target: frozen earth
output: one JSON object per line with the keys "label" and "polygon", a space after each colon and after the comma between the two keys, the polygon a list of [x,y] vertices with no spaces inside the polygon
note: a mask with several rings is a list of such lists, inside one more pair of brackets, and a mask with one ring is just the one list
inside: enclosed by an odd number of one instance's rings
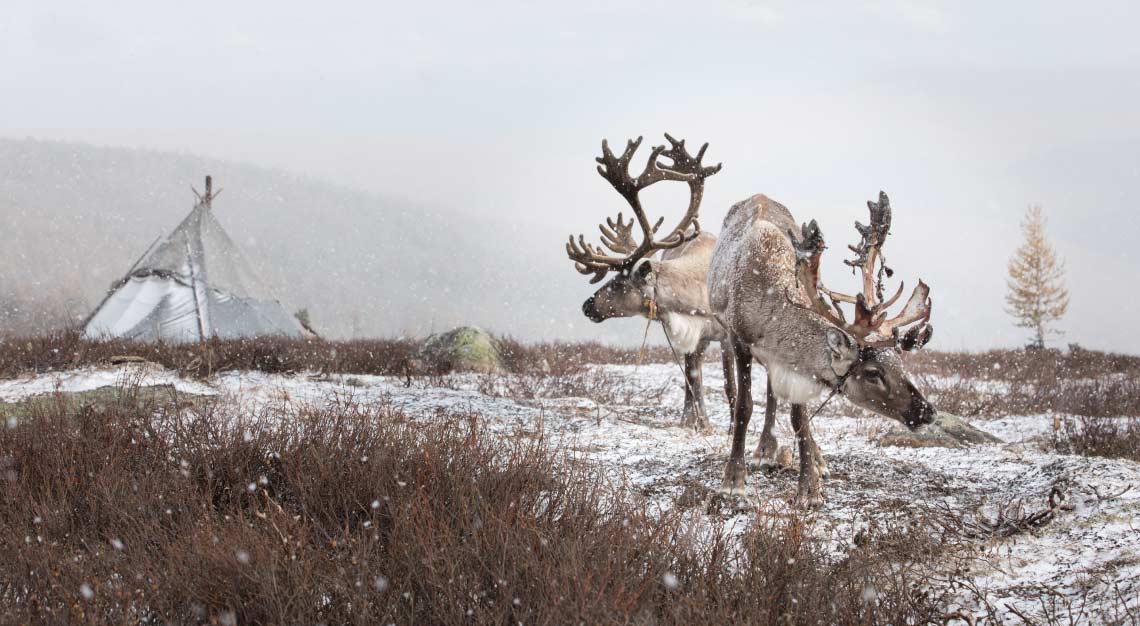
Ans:
{"label": "frozen earth", "polygon": [[[945,509],[971,520],[996,519],[998,510],[1048,511],[1051,492],[1056,506],[1042,525],[1003,537],[977,537],[967,574],[974,591],[961,593],[958,609],[980,615],[988,608],[1009,623],[1024,623],[1016,613],[1039,618],[1051,612],[1065,621],[1098,623],[1115,616],[1140,620],[1140,466],[1130,461],[1062,455],[1044,451],[1055,416],[1021,416],[974,422],[1006,443],[956,449],[886,447],[875,443],[880,435],[900,426],[837,402],[813,422],[816,437],[828,461],[832,475],[824,483],[826,502],[813,516],[813,529],[839,554],[865,528]],[[0,401],[9,402],[44,393],[80,391],[126,383],[171,385],[181,392],[212,395],[252,413],[288,414],[293,407],[334,402],[383,403],[419,419],[449,419],[461,414],[478,413],[494,432],[512,436],[541,436],[581,458],[601,463],[614,478],[642,496],[650,508],[693,507],[705,524],[724,524],[731,530],[745,528],[761,509],[785,506],[795,492],[796,472],[753,469],[748,481],[751,497],[725,505],[716,495],[728,450],[728,414],[719,367],[709,364],[703,372],[712,429],[699,434],[678,425],[683,393],[680,372],[675,365],[596,366],[574,385],[553,384],[551,379],[469,375],[414,380],[409,387],[400,378],[365,376],[270,375],[258,372],[227,372],[196,382],[146,364],[76,370],[0,381]],[[777,435],[785,445],[793,441],[783,407]],[[763,389],[762,373],[757,372],[754,384]]]}

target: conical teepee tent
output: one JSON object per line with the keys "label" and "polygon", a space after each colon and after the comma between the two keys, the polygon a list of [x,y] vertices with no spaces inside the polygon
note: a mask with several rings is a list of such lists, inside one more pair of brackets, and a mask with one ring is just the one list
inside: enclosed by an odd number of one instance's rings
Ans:
{"label": "conical teepee tent", "polygon": [[206,176],[206,190],[188,216],[161,242],[157,241],[112,288],[108,295],[87,321],[84,333],[89,338],[122,337],[147,341],[159,340],[177,342],[197,341],[213,337],[228,338],[268,335],[304,336],[312,334],[271,293],[212,214],[212,178]]}

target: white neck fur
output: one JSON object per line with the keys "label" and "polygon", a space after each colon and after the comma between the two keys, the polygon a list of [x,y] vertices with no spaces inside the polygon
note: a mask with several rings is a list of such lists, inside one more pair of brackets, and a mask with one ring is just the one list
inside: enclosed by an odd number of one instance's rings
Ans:
{"label": "white neck fur", "polygon": [[675,349],[682,354],[690,354],[696,351],[702,336],[704,327],[706,323],[706,318],[672,312],[663,315],[662,321],[666,332]]}
{"label": "white neck fur", "polygon": [[804,404],[817,398],[826,388],[824,384],[813,376],[806,376],[788,368],[775,364],[767,365],[767,372],[773,391],[777,398],[781,399],[793,404]]}

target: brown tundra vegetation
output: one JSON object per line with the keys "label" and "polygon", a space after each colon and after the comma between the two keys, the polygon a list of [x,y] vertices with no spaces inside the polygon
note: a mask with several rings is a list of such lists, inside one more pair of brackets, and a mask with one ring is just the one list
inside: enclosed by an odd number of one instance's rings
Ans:
{"label": "brown tundra vegetation", "polygon": [[939,599],[923,589],[920,565],[941,548],[926,535],[886,531],[840,561],[827,560],[808,536],[804,517],[764,517],[739,540],[715,531],[705,537],[683,524],[684,510],[652,516],[628,492],[593,474],[595,468],[558,453],[543,439],[508,441],[487,435],[477,414],[459,415],[446,422],[423,423],[390,408],[343,405],[267,419],[252,418],[235,427],[224,405],[205,406],[190,419],[175,405],[126,391],[106,406],[78,408],[64,399],[38,405],[15,426],[0,430],[0,562],[0,605],[4,623],[260,624],[610,624],[777,623],[818,624],[940,623]]}
{"label": "brown tundra vegetation", "polygon": [[[976,540],[1035,531],[1055,510],[1000,509],[992,524],[981,527],[963,512],[912,503],[907,523],[870,528],[838,556],[813,534],[814,515],[760,504],[742,533],[731,534],[718,524],[701,525],[701,504],[683,503],[664,511],[649,508],[637,490],[543,434],[505,439],[487,430],[488,415],[465,411],[429,420],[381,402],[364,405],[347,399],[325,406],[252,413],[225,399],[149,392],[127,385],[94,405],[61,393],[16,407],[0,404],[0,563],[0,623],[265,624],[290,623],[573,624],[926,624],[963,623],[948,597],[974,594],[967,576]],[[907,364],[936,407],[969,417],[1053,412],[1064,415],[1049,444],[1062,453],[1139,459],[1140,358],[1072,349],[915,354]],[[135,355],[195,378],[229,370],[397,376],[414,385],[449,385],[449,374],[414,363],[415,342],[407,339],[344,341],[266,339],[175,345],[85,341],[75,333],[0,340],[0,378],[105,365],[113,357]],[[569,395],[612,398],[623,381],[591,372],[590,363],[637,364],[638,351],[589,343],[524,344],[503,338],[505,373],[490,375],[479,386],[505,382],[510,393],[536,393],[535,384]],[[1033,623],[1080,623],[1079,615],[1049,606]],[[1128,597],[1119,600],[1116,623],[1136,623]],[[671,363],[667,348],[647,352],[644,362]],[[1011,613],[999,606],[988,609],[992,623]],[[528,387],[508,381],[525,374]]]}

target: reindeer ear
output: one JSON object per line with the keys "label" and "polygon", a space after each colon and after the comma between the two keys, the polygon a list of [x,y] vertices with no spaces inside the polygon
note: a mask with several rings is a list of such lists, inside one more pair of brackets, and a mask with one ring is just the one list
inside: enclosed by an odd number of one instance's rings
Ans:
{"label": "reindeer ear", "polygon": [[637,266],[634,271],[635,275],[640,278],[646,278],[653,272],[652,259],[646,259]]}
{"label": "reindeer ear", "polygon": [[843,351],[849,346],[848,338],[845,333],[833,328],[826,329],[826,337],[829,349],[833,353],[837,354]]}
{"label": "reindeer ear", "polygon": [[832,370],[838,375],[843,375],[855,361],[858,356],[858,347],[852,339],[844,332],[835,328],[827,328],[826,335]]}

